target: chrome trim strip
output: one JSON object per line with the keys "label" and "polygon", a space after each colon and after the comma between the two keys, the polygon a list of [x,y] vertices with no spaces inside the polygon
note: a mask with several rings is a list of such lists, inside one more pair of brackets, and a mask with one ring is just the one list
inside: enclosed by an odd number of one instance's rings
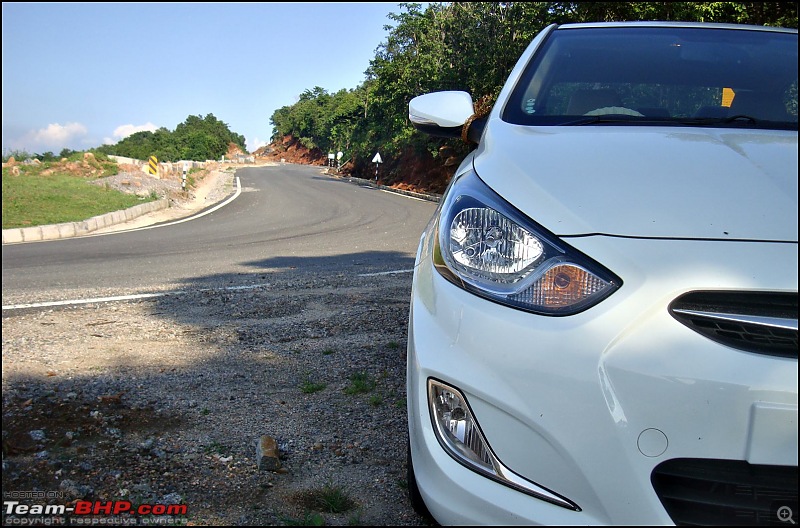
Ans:
{"label": "chrome trim strip", "polygon": [[682,309],[673,309],[673,312],[680,314],[700,317],[708,319],[731,322],[750,324],[775,328],[798,331],[798,319],[772,317],[738,314],[732,314],[716,312],[710,312]]}

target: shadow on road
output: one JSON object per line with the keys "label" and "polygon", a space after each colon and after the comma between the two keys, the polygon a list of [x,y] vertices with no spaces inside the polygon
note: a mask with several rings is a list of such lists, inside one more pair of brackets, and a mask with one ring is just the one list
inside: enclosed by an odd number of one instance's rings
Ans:
{"label": "shadow on road", "polygon": [[[370,251],[327,257],[269,257],[245,263],[253,272],[192,277],[168,295],[144,301],[87,305],[3,317],[3,490],[44,490],[64,493],[54,504],[76,499],[180,502],[189,505],[189,519],[195,524],[290,524],[308,517],[308,496],[326,482],[344,490],[359,506],[343,514],[320,513],[329,524],[425,525],[412,511],[404,491],[406,430],[405,389],[405,349],[411,273],[382,273],[411,270],[414,260],[397,252]],[[253,443],[264,434],[278,440],[285,474],[258,470]]]}

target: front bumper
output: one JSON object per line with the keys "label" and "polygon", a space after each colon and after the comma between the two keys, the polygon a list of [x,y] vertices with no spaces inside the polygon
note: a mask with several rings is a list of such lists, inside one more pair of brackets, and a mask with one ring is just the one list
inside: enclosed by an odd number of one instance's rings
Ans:
{"label": "front bumper", "polygon": [[[443,524],[673,524],[650,480],[655,467],[666,460],[683,458],[745,460],[753,464],[797,466],[797,360],[742,352],[713,342],[680,324],[666,310],[671,300],[693,289],[797,291],[797,245],[787,244],[720,243],[589,238],[570,240],[570,244],[603,263],[624,279],[623,288],[597,306],[571,317],[545,317],[514,310],[471,295],[443,279],[430,264],[429,245],[423,241],[415,270],[408,343],[408,414],[412,455],[419,488],[431,513]],[[493,452],[507,467],[522,476],[579,504],[581,511],[571,511],[537,499],[476,474],[451,458],[441,447],[434,433],[427,405],[427,379],[439,379],[459,389],[466,398]],[[623,255],[638,255],[636,264]]]}

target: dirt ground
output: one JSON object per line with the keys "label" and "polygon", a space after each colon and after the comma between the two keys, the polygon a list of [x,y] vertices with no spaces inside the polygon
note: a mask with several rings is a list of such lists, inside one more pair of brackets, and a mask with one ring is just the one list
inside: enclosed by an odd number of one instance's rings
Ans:
{"label": "dirt ground", "polygon": [[[47,503],[73,505],[79,500],[128,501],[138,504],[184,504],[189,509],[182,522],[198,525],[273,525],[310,524],[321,518],[327,525],[424,525],[407,502],[405,468],[405,331],[410,283],[410,275],[367,277],[288,274],[250,290],[217,289],[136,302],[120,302],[3,314],[3,493],[38,491],[51,494]],[[279,470],[260,469],[255,445],[264,435],[273,438],[279,448]],[[327,505],[333,491],[338,505]],[[14,521],[5,514],[4,525]]]}

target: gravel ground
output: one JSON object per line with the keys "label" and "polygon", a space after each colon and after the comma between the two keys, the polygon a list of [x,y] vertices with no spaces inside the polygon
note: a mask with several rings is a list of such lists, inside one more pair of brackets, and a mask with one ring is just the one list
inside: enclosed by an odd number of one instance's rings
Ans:
{"label": "gravel ground", "polygon": [[[24,504],[70,505],[79,500],[127,500],[135,504],[186,504],[187,514],[166,520],[198,525],[422,525],[428,522],[414,513],[406,496],[405,346],[411,275],[406,273],[364,277],[342,271],[312,274],[290,271],[262,276],[261,283],[171,293],[139,301],[88,304],[51,309],[3,310],[2,381],[3,494]],[[280,468],[259,467],[255,444],[265,435],[277,441]],[[3,510],[3,525],[21,523],[21,518]],[[98,518],[98,522],[118,523],[133,517]],[[225,195],[224,187],[204,191],[205,196]]]}

